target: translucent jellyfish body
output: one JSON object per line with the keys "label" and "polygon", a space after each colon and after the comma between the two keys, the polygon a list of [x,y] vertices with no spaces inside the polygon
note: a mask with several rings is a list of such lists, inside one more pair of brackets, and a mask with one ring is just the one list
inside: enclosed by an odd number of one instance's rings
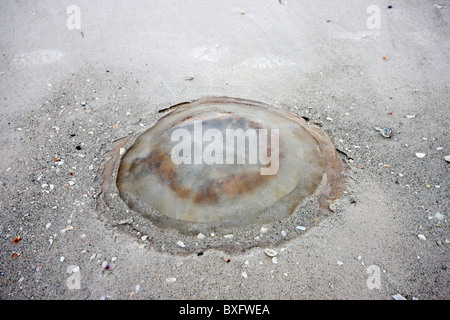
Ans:
{"label": "translucent jellyfish body", "polygon": [[342,166],[336,155],[335,148],[326,134],[317,126],[308,124],[304,119],[286,111],[273,108],[266,104],[254,101],[223,97],[219,98],[207,98],[175,106],[152,127],[140,135],[122,156],[116,180],[120,196],[130,208],[138,212],[157,224],[167,227],[174,227],[184,232],[196,231],[211,227],[229,231],[270,223],[288,217],[301,203],[304,199],[315,195],[322,206],[326,206],[328,200],[335,197],[335,186],[339,182]]}

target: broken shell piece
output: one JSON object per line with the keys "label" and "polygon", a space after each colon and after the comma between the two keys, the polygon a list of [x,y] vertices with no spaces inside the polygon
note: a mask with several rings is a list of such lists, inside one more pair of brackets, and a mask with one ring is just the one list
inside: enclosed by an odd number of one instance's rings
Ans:
{"label": "broken shell piece", "polygon": [[444,160],[448,162],[450,162],[450,155],[448,155],[444,157]]}
{"label": "broken shell piece", "polygon": [[175,243],[179,246],[184,248],[185,246],[184,242],[182,241],[178,241]]}
{"label": "broken shell piece", "polygon": [[129,218],[127,219],[121,220],[117,223],[120,225],[128,224],[132,224],[133,222],[133,218]]}
{"label": "broken shell piece", "polygon": [[375,127],[375,130],[380,131],[380,132],[383,137],[390,138],[392,135],[392,130],[389,128],[383,128]]}
{"label": "broken shell piece", "polygon": [[426,240],[426,238],[423,234],[419,234],[418,237],[418,238],[422,240]]}
{"label": "broken shell piece", "polygon": [[438,212],[434,215],[435,218],[439,220],[443,220],[444,218],[444,216]]}
{"label": "broken shell piece", "polygon": [[108,262],[104,268],[107,270],[110,270],[111,271],[115,268],[115,264],[113,262],[109,262],[109,264]]}
{"label": "broken shell piece", "polygon": [[384,128],[381,132],[382,136],[388,138],[390,138],[392,134],[392,130],[389,128]]}
{"label": "broken shell piece", "polygon": [[424,153],[415,153],[416,157],[419,158],[423,158],[427,155]]}
{"label": "broken shell piece", "polygon": [[263,251],[265,252],[267,256],[271,257],[275,257],[277,254],[278,253],[274,250],[267,248]]}

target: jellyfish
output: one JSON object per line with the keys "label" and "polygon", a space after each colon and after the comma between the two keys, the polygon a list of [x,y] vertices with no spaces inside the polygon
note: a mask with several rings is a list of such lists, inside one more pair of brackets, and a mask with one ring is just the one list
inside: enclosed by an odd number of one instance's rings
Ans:
{"label": "jellyfish", "polygon": [[167,114],[163,116],[151,127],[138,136],[129,146],[120,160],[116,182],[121,199],[131,208],[156,223],[162,219],[168,226],[196,225],[220,227],[227,229],[243,228],[272,222],[289,217],[304,200],[315,196],[322,207],[337,197],[341,178],[342,164],[328,135],[319,127],[292,113],[261,102],[236,98],[213,97],[180,104],[166,110]]}

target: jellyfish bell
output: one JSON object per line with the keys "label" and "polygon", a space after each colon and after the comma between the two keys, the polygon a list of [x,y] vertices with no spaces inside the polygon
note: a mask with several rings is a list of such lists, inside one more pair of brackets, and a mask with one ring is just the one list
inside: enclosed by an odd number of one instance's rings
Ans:
{"label": "jellyfish bell", "polygon": [[116,182],[120,197],[129,207],[157,226],[176,229],[184,234],[195,234],[212,230],[219,230],[224,233],[257,228],[289,217],[305,199],[315,196],[322,207],[327,205],[327,201],[336,198],[339,188],[342,165],[328,136],[319,127],[309,124],[299,116],[256,101],[222,97],[218,98],[207,98],[175,106],[153,126],[137,137],[120,159]]}

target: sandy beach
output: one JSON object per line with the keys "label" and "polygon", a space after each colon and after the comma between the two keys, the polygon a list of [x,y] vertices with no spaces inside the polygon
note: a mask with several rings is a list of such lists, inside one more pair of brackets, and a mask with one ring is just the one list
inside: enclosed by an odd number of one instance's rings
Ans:
{"label": "sandy beach", "polygon": [[[354,300],[449,300],[449,162],[444,158],[450,155],[449,79],[449,41],[450,3],[426,1],[303,1],[107,1],[5,0],[0,2],[0,136],[0,300],[230,300]],[[295,221],[271,225],[268,232],[256,230],[255,236],[272,239],[267,246],[241,244],[238,237],[206,234],[204,239],[188,238],[171,229],[159,230],[127,221],[127,208],[121,205],[113,186],[104,191],[105,167],[118,151],[158,121],[165,114],[158,111],[183,102],[222,96],[260,101],[315,122],[328,135],[340,153],[346,180],[342,195],[332,203],[332,211],[315,225],[299,229]],[[204,249],[200,241],[222,241],[242,250]],[[277,252],[275,262],[264,252],[268,248]],[[382,136],[382,129],[389,129],[389,136]],[[116,200],[105,205],[105,197]]]}

